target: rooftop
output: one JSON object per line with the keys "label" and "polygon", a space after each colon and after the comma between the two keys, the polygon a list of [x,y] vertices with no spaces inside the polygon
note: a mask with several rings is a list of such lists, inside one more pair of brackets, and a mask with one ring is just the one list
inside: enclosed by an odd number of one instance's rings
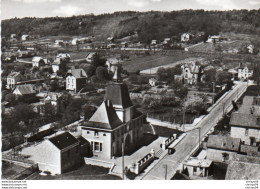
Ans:
{"label": "rooftop", "polygon": [[230,151],[234,151],[238,152],[240,147],[240,139],[236,138],[233,138],[228,136],[214,135],[210,135],[208,139],[207,145],[207,149],[208,148],[220,149]]}
{"label": "rooftop", "polygon": [[212,162],[213,161],[206,159],[191,158],[193,157],[189,158],[189,159],[184,161],[183,164],[185,165],[197,167],[210,167],[210,166]]}
{"label": "rooftop", "polygon": [[25,84],[27,85],[17,85],[15,89],[16,90],[21,91],[19,92],[23,95],[29,94],[33,94],[36,93],[36,92],[33,87],[33,85],[29,84]]}
{"label": "rooftop", "polygon": [[49,138],[48,140],[54,144],[57,148],[61,150],[66,148],[74,144],[80,143],[79,142],[74,136],[67,132],[63,132],[65,133],[62,133],[56,136]]}
{"label": "rooftop", "polygon": [[252,128],[256,128],[260,129],[260,117],[256,115],[252,114],[247,114],[234,112],[234,113],[231,114],[231,117],[229,125],[234,126],[247,127]]}
{"label": "rooftop", "polygon": [[109,84],[106,91],[105,98],[107,100],[111,100],[114,106],[118,106],[123,108],[124,109],[129,108],[127,107],[133,106],[132,102],[131,102],[129,94],[127,85],[126,84],[122,84],[114,83],[113,84]]}
{"label": "rooftop", "polygon": [[71,71],[70,69],[66,75],[67,78],[67,75],[71,75],[75,77],[76,78],[84,78],[85,77],[86,79],[87,75],[86,72],[82,69],[71,69]]}
{"label": "rooftop", "polygon": [[111,130],[117,127],[122,124],[123,124],[121,120],[118,117],[113,107],[113,105],[111,101],[109,100],[105,100],[107,101],[103,101],[103,102],[92,116],[89,120],[85,122],[81,125],[95,128],[105,129],[107,129]]}

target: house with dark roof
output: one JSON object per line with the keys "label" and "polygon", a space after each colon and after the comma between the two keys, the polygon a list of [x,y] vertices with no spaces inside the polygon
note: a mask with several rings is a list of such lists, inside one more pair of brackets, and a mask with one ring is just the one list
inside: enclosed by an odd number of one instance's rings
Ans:
{"label": "house with dark roof", "polygon": [[251,145],[255,146],[259,145],[260,141],[260,116],[258,115],[241,113],[237,112],[233,112],[231,115],[230,123],[229,124],[231,128],[231,137],[238,138],[240,138],[243,143],[247,145]]}
{"label": "house with dark roof", "polygon": [[36,56],[32,58],[32,67],[40,67],[45,66],[46,62],[47,64],[46,60],[45,60],[41,57]]}
{"label": "house with dark roof", "polygon": [[221,162],[229,161],[231,156],[234,154],[237,154],[240,150],[241,140],[238,138],[233,138],[228,136],[214,135],[210,135],[207,142],[207,159],[214,161]]}
{"label": "house with dark roof", "polygon": [[29,84],[24,84],[26,85],[17,85],[13,91],[13,94],[21,96],[25,96],[34,95],[36,94],[36,92],[33,85]]}
{"label": "house with dark roof", "polygon": [[87,75],[85,71],[82,69],[70,69],[72,70],[68,70],[67,74],[65,75],[66,79],[66,90],[77,92],[83,88],[84,84],[86,84]]}
{"label": "house with dark roof", "polygon": [[89,53],[88,53],[86,57],[86,61],[89,63],[92,63],[94,59],[94,55],[95,56],[98,54],[95,52],[91,52]]}
{"label": "house with dark roof", "polygon": [[7,89],[11,89],[15,88],[15,86],[17,83],[18,82],[23,80],[23,76],[19,73],[21,72],[14,72],[10,73],[7,77],[7,83],[6,87]]}
{"label": "house with dark roof", "polygon": [[143,124],[145,120],[145,116],[137,110],[135,108],[130,99],[127,86],[124,84],[109,84],[106,91],[105,100],[100,106],[89,120],[84,122],[80,124],[82,135],[85,138],[91,143],[92,149],[94,155],[103,158],[107,158],[109,159],[115,156],[120,156],[122,152],[122,146],[124,146],[125,153],[129,153],[139,145],[141,140],[143,136]]}
{"label": "house with dark roof", "polygon": [[63,133],[56,135],[44,140],[44,141],[39,144],[35,146],[33,146],[23,151],[23,153],[31,156],[31,158],[30,159],[37,163],[40,171],[44,171],[49,172],[52,174],[60,174],[70,170],[75,167],[79,165],[81,160],[80,155],[80,141],[74,137],[74,136],[67,132],[63,132]]}

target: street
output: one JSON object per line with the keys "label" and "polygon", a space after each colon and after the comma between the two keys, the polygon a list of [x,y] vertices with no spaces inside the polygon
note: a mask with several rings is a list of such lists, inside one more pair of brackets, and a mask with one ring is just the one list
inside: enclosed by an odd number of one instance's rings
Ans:
{"label": "street", "polygon": [[[239,96],[242,95],[247,87],[247,83],[237,83],[235,87],[227,95],[220,99],[210,111],[208,115],[203,118],[197,125],[195,129],[188,132],[186,137],[175,147],[176,151],[173,155],[167,155],[162,158],[162,160],[140,178],[138,179],[145,180],[158,180],[171,179],[174,175],[183,161],[198,147],[199,143],[203,138],[217,123],[221,119],[223,112],[227,112],[231,110],[232,100],[236,101]],[[199,138],[199,132],[200,134],[200,141]]]}

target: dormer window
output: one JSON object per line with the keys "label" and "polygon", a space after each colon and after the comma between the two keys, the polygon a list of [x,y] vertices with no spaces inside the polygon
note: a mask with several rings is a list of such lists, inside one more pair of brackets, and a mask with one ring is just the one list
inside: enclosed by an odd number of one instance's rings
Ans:
{"label": "dormer window", "polygon": [[97,131],[95,131],[94,134],[95,137],[99,137],[99,132]]}

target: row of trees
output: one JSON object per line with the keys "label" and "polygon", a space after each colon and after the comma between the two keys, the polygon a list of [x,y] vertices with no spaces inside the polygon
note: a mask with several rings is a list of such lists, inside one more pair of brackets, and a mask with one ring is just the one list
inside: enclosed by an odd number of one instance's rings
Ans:
{"label": "row of trees", "polygon": [[73,35],[89,35],[102,36],[104,40],[113,32],[115,36],[121,38],[134,32],[139,32],[138,40],[144,42],[149,43],[153,39],[161,40],[167,37],[177,36],[188,31],[201,31],[211,35],[221,32],[255,33],[255,34],[260,32],[260,10],[253,10],[249,11],[245,10],[221,11],[187,10],[183,10],[181,11],[161,12],[157,11],[143,12],[117,12],[112,14],[94,15],[86,15],[69,17],[35,18],[28,18],[3,20],[2,25],[2,35],[9,36],[13,33],[20,35],[27,33],[41,35],[56,35],[60,34]]}

